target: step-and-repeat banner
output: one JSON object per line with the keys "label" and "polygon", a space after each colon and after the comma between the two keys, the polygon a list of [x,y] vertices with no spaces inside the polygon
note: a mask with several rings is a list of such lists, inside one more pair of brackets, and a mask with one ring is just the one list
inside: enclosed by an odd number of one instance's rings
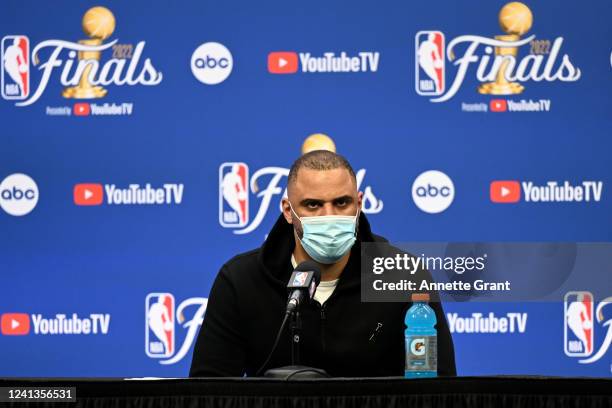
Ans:
{"label": "step-and-repeat banner", "polygon": [[[278,215],[289,167],[305,148],[333,148],[353,163],[372,230],[394,242],[421,241],[612,242],[611,165],[611,2],[605,1],[574,2],[437,1],[431,2],[373,1],[308,2],[170,1],[40,2],[11,0],[3,2],[0,17],[1,58],[0,143],[0,376],[186,376],[212,282],[221,265],[236,254],[260,246]],[[559,302],[457,302],[444,305],[456,348],[459,374],[527,374],[611,376],[612,297],[596,296],[578,284]],[[604,264],[600,274],[612,274]]]}

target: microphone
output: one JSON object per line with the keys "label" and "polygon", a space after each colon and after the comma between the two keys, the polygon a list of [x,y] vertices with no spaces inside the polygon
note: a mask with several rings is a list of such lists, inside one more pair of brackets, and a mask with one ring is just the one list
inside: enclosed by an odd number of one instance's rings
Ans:
{"label": "microphone", "polygon": [[265,371],[265,377],[274,378],[290,379],[292,377],[315,378],[330,377],[324,370],[297,365],[299,362],[299,343],[301,323],[297,308],[301,303],[312,299],[319,284],[321,279],[321,273],[318,265],[312,261],[306,261],[299,264],[292,273],[287,286],[289,294],[285,315],[271,350],[265,361],[256,373],[258,377],[269,362],[278,345],[282,333],[289,319],[292,318],[291,335],[291,365]]}
{"label": "microphone", "polygon": [[304,261],[296,267],[289,280],[287,287],[289,294],[289,298],[286,309],[287,313],[293,313],[300,304],[306,300],[310,301],[313,297],[321,279],[321,273],[317,264],[312,261]]}

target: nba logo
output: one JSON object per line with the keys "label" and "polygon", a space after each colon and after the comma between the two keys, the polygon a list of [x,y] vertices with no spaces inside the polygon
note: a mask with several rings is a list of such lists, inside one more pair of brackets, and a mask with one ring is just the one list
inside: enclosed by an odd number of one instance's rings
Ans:
{"label": "nba logo", "polygon": [[20,35],[11,35],[3,37],[1,45],[1,92],[4,99],[11,100],[21,100],[27,98],[30,91],[29,87],[30,79],[29,48],[29,41],[28,37]]}
{"label": "nba logo", "polygon": [[576,291],[566,293],[564,300],[564,350],[566,355],[572,357],[583,357],[591,355],[593,351],[594,341],[593,321],[594,313],[594,301],[593,296],[590,292],[582,291]]}
{"label": "nba logo", "polygon": [[443,94],[445,90],[445,41],[444,34],[439,31],[421,31],[416,34],[415,41],[415,84],[416,92],[420,95],[429,95],[434,96]]}
{"label": "nba logo", "polygon": [[146,316],[145,349],[147,356],[154,358],[158,358],[169,357],[173,355],[175,347],[175,318],[174,314],[175,308],[175,301],[173,295],[169,293],[152,293],[146,296]]}
{"label": "nba logo", "polygon": [[293,286],[304,286],[304,285],[309,274],[309,272],[296,272],[292,285]]}
{"label": "nba logo", "polygon": [[248,167],[245,163],[223,163],[219,169],[219,221],[222,226],[227,228],[242,227],[246,226],[248,222],[248,210],[249,206],[248,183],[249,178]]}

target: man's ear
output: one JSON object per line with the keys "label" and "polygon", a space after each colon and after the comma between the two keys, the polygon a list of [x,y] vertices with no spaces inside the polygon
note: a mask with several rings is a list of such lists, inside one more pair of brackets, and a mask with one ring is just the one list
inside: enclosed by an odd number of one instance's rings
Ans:
{"label": "man's ear", "polygon": [[288,198],[283,198],[281,202],[282,209],[283,215],[286,220],[289,224],[293,224],[293,216],[289,202]]}
{"label": "man's ear", "polygon": [[358,207],[361,212],[362,209],[363,197],[363,193],[364,192],[360,191],[358,193],[358,202],[357,200]]}

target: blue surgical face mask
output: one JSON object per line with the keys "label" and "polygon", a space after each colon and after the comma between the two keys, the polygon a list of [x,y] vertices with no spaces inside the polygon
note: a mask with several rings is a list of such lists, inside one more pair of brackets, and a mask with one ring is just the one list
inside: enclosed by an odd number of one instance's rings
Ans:
{"label": "blue surgical face mask", "polygon": [[356,224],[359,213],[358,209],[356,216],[349,216],[335,215],[323,216],[299,217],[292,208],[291,203],[289,203],[293,213],[301,223],[303,231],[303,238],[298,237],[304,249],[313,260],[322,264],[331,264],[335,263],[343,257],[351,248],[356,240]]}

